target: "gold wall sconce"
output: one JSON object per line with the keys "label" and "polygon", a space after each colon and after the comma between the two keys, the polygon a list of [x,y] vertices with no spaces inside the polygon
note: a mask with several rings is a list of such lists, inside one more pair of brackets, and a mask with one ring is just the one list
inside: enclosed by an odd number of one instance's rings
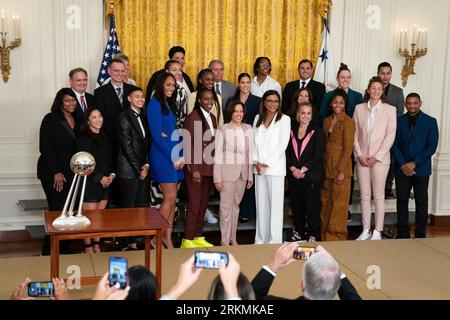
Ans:
{"label": "gold wall sconce", "polygon": [[[400,56],[405,57],[405,64],[403,67],[401,74],[403,87],[406,86],[409,75],[416,74],[414,70],[414,66],[417,59],[427,54],[427,45],[428,29],[417,28],[414,24],[411,40],[408,34],[408,30],[402,28],[400,32],[398,48]],[[409,50],[408,43],[409,39],[411,41],[410,46],[410,52]]]}
{"label": "gold wall sconce", "polygon": [[17,47],[19,47],[21,43],[20,19],[18,15],[12,15],[12,39],[8,44],[8,31],[5,27],[6,21],[4,9],[1,9],[1,29],[0,33],[1,39],[0,51],[1,59],[1,69],[3,80],[6,84],[9,78],[11,68],[10,61],[10,51]]}

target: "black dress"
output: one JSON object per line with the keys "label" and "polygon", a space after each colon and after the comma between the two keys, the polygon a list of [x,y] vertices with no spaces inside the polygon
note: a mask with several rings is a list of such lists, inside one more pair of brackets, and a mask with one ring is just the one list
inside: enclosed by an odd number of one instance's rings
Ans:
{"label": "black dress", "polygon": [[96,164],[94,171],[87,177],[84,202],[98,202],[101,200],[108,200],[109,192],[109,188],[104,188],[100,182],[104,176],[108,176],[113,173],[112,158],[112,150],[110,141],[107,135],[102,132],[98,134],[84,132],[77,141],[77,147],[78,151],[85,151],[91,153],[95,160]]}

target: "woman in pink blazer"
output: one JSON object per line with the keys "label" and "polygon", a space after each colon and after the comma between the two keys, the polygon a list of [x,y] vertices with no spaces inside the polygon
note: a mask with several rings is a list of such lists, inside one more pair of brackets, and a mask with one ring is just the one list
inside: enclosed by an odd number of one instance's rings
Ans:
{"label": "woman in pink blazer", "polygon": [[[357,105],[353,116],[356,126],[354,149],[354,154],[356,161],[357,176],[360,190],[363,227],[363,231],[357,240],[381,240],[381,235],[384,225],[385,203],[384,191],[385,183],[390,163],[390,150],[395,139],[396,127],[396,108],[384,102],[386,98],[383,91],[383,85],[379,77],[373,77],[370,81],[364,97],[364,103]],[[371,199],[372,191],[375,204],[375,228],[372,235],[370,231],[371,219]]]}
{"label": "woman in pink blazer", "polygon": [[237,245],[236,236],[237,225],[239,216],[239,206],[246,188],[251,188],[253,184],[253,140],[252,127],[242,122],[244,115],[244,105],[238,101],[233,101],[228,104],[226,111],[228,119],[232,120],[228,123],[224,124],[217,132],[215,143],[214,178],[215,187],[220,193],[220,218],[221,240],[221,245]]}

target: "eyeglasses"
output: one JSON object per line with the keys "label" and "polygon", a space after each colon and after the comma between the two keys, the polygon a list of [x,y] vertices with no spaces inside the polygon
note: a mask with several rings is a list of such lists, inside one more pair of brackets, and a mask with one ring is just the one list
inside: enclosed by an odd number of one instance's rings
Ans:
{"label": "eyeglasses", "polygon": [[271,65],[269,64],[259,64],[259,67],[269,69],[267,68],[271,68]]}
{"label": "eyeglasses", "polygon": [[266,100],[267,103],[272,103],[277,104],[281,101],[277,100]]}

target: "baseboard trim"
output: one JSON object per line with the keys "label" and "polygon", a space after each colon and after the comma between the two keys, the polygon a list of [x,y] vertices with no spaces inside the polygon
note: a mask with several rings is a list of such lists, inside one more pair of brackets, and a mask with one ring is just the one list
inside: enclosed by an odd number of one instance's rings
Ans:
{"label": "baseboard trim", "polygon": [[430,216],[431,221],[431,225],[436,226],[450,226],[450,216],[440,216],[430,215],[431,217]]}

